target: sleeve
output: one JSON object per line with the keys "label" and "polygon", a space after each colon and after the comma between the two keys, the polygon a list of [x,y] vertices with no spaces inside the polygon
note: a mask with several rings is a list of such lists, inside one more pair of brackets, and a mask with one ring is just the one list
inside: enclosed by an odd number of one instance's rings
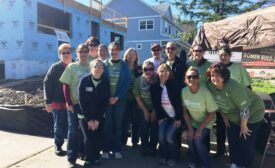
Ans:
{"label": "sleeve", "polygon": [[157,86],[156,84],[152,84],[150,87],[150,94],[153,106],[153,107],[155,110],[157,117],[159,120],[164,118],[164,117],[161,113],[161,104],[159,103],[157,103],[159,93],[156,92],[158,92],[157,90]]}
{"label": "sleeve", "polygon": [[181,91],[180,87],[181,88],[178,84],[174,83],[175,94],[175,98],[176,102],[175,100],[176,110],[175,108],[176,112],[175,119],[177,120],[181,120],[182,118],[182,112],[181,97],[181,93],[180,89]]}
{"label": "sleeve", "polygon": [[241,83],[245,85],[246,86],[250,86],[252,84],[252,80],[249,74],[245,68],[241,65],[240,66],[241,79]]}
{"label": "sleeve", "polygon": [[109,80],[109,78],[106,78],[105,86],[106,85],[104,88],[104,95],[101,101],[101,105],[100,108],[99,106],[100,110],[99,109],[96,115],[96,119],[98,120],[103,117],[104,114],[109,103],[109,99],[111,95]]}
{"label": "sleeve", "polygon": [[73,73],[71,69],[72,65],[71,67],[71,64],[67,66],[64,71],[59,80],[60,82],[64,84],[64,83],[68,85],[72,84],[72,78],[73,80],[72,76],[72,72]]}
{"label": "sleeve", "polygon": [[54,70],[54,66],[52,65],[49,69],[44,79],[43,83],[44,99],[44,100],[46,104],[50,104],[52,102],[53,96],[53,88],[52,88],[54,85],[54,77],[55,75]]}
{"label": "sleeve", "polygon": [[204,93],[206,104],[207,113],[208,112],[216,112],[218,109],[217,105],[211,93],[206,89],[205,90],[205,95]]}
{"label": "sleeve", "polygon": [[85,78],[82,78],[79,84],[79,99],[80,107],[86,121],[88,122],[94,118],[90,112],[88,110],[87,92],[85,90],[86,87],[85,82]]}
{"label": "sleeve", "polygon": [[63,84],[63,91],[65,99],[66,102],[68,106],[69,106],[73,105],[70,94],[70,89],[69,85],[65,84]]}
{"label": "sleeve", "polygon": [[186,107],[186,105],[184,101],[185,97],[184,93],[185,95],[185,92],[184,87],[181,91],[181,105],[184,107]]}
{"label": "sleeve", "polygon": [[124,74],[125,73],[124,81],[123,81],[121,86],[117,92],[116,96],[119,98],[123,98],[128,92],[128,89],[130,84],[131,78],[131,74],[127,64],[124,61],[121,67]]}

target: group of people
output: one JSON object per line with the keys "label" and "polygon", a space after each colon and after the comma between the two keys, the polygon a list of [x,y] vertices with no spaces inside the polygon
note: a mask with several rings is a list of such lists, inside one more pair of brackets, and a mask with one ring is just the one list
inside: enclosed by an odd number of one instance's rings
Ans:
{"label": "group of people", "polygon": [[[184,57],[177,57],[178,45],[174,42],[168,42],[165,47],[165,59],[162,55],[162,47],[158,44],[152,44],[151,49],[152,56],[139,65],[139,57],[135,48],[127,48],[121,60],[120,55],[121,49],[118,43],[112,41],[108,46],[101,44],[96,37],[91,37],[83,44],[78,45],[76,51],[77,59],[73,62],[71,45],[65,43],[60,45],[58,49],[60,61],[51,66],[44,79],[44,94],[46,112],[52,112],[54,120],[55,153],[60,156],[63,152],[62,147],[67,130],[67,154],[69,167],[74,167],[79,154],[85,159],[84,167],[90,167],[100,165],[100,158],[109,159],[112,153],[115,159],[123,158],[122,150],[127,144],[129,129],[131,127],[132,147],[136,148],[141,141],[141,156],[155,156],[159,154],[159,164],[171,166],[175,166],[180,157],[181,137],[183,130],[187,130],[190,161],[189,168],[194,168],[200,166],[207,168],[212,167],[211,160],[209,156],[210,144],[210,131],[215,123],[217,124],[217,152],[214,157],[224,156],[226,133],[228,138],[231,168],[243,167],[252,168],[253,164],[255,138],[264,116],[264,103],[251,89],[251,79],[242,64],[230,62],[231,52],[229,47],[223,47],[218,50],[221,62],[214,64],[210,63],[203,57],[204,49],[199,45],[195,45],[191,48],[189,61]],[[68,123],[68,128],[66,131],[66,123]]]}

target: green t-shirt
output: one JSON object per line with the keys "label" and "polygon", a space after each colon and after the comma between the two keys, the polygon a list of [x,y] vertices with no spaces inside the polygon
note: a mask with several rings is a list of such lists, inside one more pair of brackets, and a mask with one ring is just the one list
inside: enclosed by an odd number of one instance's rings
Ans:
{"label": "green t-shirt", "polygon": [[197,68],[199,72],[200,78],[200,85],[202,86],[206,86],[207,81],[207,77],[206,77],[205,73],[212,63],[208,61],[207,61],[203,64],[199,66],[197,64],[195,60],[190,60],[188,63],[188,68],[192,66]]}
{"label": "green t-shirt", "polygon": [[93,61],[97,59],[98,59],[98,57],[94,58],[92,58],[89,54],[88,61],[89,64]]}
{"label": "green t-shirt", "polygon": [[79,82],[82,77],[90,73],[89,65],[82,65],[77,62],[75,62],[68,65],[60,78],[60,82],[64,83],[69,85],[70,89],[70,93],[71,99],[73,104],[77,104],[79,103],[78,94],[78,88]]}
{"label": "green t-shirt", "polygon": [[116,91],[116,87],[119,77],[121,66],[121,61],[117,62],[115,62],[115,63],[110,60],[108,60],[107,65],[109,71],[110,87],[111,91],[111,95],[114,96]]}
{"label": "green t-shirt", "polygon": [[239,63],[232,63],[231,65],[226,68],[228,68],[230,72],[231,78],[237,81],[245,86],[248,86],[252,84],[252,80],[249,74],[243,66]]}
{"label": "green t-shirt", "polygon": [[150,84],[146,82],[143,76],[141,76],[136,79],[135,79],[133,91],[135,97],[140,97],[142,102],[144,103],[145,107],[149,110],[153,110],[153,108],[150,92]]}
{"label": "green t-shirt", "polygon": [[[189,87],[186,87],[182,89],[181,97],[182,99],[182,104],[189,112],[191,118],[191,122],[193,127],[198,128],[204,121],[208,114],[208,113],[213,112],[217,112],[218,108],[214,99],[210,92],[206,87],[202,86],[201,86],[197,92],[198,93],[193,93],[191,92]],[[214,123],[215,123],[216,117],[214,117],[212,121],[210,121],[208,125],[206,127],[210,129],[211,129]]]}
{"label": "green t-shirt", "polygon": [[256,123],[263,119],[265,107],[263,102],[259,96],[258,96],[245,86],[232,79],[229,79],[225,84],[223,89],[219,90],[215,88],[215,86],[211,83],[208,84],[209,89],[213,95],[216,102],[219,108],[219,111],[225,114],[229,121],[230,121],[238,125],[240,124],[240,113],[244,111],[248,111],[249,112],[249,116],[248,123]]}

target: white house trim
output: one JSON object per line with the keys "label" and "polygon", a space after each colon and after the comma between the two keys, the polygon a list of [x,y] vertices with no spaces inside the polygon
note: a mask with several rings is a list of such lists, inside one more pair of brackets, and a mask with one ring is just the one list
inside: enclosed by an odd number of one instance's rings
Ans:
{"label": "white house trim", "polygon": [[[155,19],[153,18],[149,19],[142,19],[138,20],[138,25],[139,31],[151,31],[155,30]],[[146,29],[140,29],[140,22],[142,21],[146,21]],[[149,21],[153,21],[153,29],[147,29],[147,22]]]}
{"label": "white house trim", "polygon": [[128,41],[126,42],[133,43],[137,43],[148,42],[163,41],[178,41],[181,39],[177,38],[173,38],[175,39],[159,39],[145,40],[134,40]]}
{"label": "white house trim", "polygon": [[143,16],[133,17],[128,17],[128,20],[133,19],[143,19],[150,18],[163,17],[160,15],[151,15],[147,16]]}

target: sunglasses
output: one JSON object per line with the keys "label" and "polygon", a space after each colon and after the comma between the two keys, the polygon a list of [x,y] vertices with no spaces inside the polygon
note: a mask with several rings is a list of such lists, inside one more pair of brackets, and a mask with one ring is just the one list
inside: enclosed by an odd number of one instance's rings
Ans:
{"label": "sunglasses", "polygon": [[192,50],[195,52],[199,52],[200,53],[204,51],[202,50]]}
{"label": "sunglasses", "polygon": [[61,52],[61,55],[67,55],[71,54],[71,52]]}
{"label": "sunglasses", "polygon": [[154,71],[154,68],[143,68],[143,71],[146,72],[150,71]]}
{"label": "sunglasses", "polygon": [[78,53],[82,54],[82,53],[86,54],[90,52],[88,51],[78,51]]}
{"label": "sunglasses", "polygon": [[189,75],[191,76],[187,76],[185,77],[189,80],[195,80],[199,78],[199,75]]}
{"label": "sunglasses", "polygon": [[166,50],[168,50],[169,52],[169,50],[173,51],[177,49],[174,47],[167,47]]}

